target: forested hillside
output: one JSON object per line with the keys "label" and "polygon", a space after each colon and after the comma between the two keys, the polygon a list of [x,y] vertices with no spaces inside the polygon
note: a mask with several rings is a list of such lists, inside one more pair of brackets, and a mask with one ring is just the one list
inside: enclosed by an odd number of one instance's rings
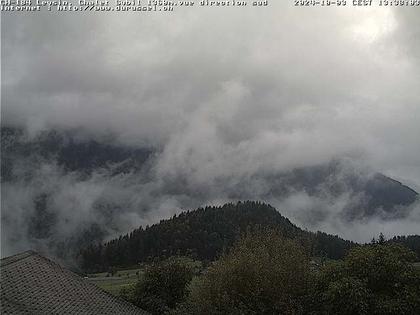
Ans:
{"label": "forested hillside", "polygon": [[169,257],[175,255],[184,255],[201,260],[214,260],[226,249],[232,245],[236,239],[248,229],[258,226],[278,229],[286,238],[297,239],[310,251],[312,255],[335,259],[342,258],[350,248],[354,246],[353,242],[347,241],[335,236],[320,232],[314,233],[302,230],[279,213],[275,208],[263,203],[247,202],[230,203],[220,207],[207,207],[185,212],[146,228],[141,227],[128,234],[113,240],[105,244],[92,245],[82,251],[80,256],[82,268],[87,271],[103,271],[110,267],[126,267],[157,258]]}

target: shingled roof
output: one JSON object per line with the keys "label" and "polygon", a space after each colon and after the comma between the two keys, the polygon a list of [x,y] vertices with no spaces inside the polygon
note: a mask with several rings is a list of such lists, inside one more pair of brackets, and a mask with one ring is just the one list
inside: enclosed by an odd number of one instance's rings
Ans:
{"label": "shingled roof", "polygon": [[74,273],[64,268],[50,260],[32,251],[28,251],[0,260],[1,276],[0,280],[1,286],[1,314],[90,314],[113,315],[148,314],[148,313],[125,301],[108,293]]}

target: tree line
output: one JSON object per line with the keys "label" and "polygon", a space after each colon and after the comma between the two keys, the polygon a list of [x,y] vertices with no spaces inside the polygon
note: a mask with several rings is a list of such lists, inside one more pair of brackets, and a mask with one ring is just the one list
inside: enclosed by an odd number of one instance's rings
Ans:
{"label": "tree line", "polygon": [[206,268],[201,269],[189,258],[173,257],[150,264],[135,286],[122,291],[122,297],[148,311],[152,314],[185,315],[223,315],[227,314],[240,315],[274,314],[297,315],[303,314],[316,315],[342,314],[347,315],[412,315],[419,314],[420,306],[420,272],[413,264],[416,259],[416,254],[400,244],[380,242],[353,247],[343,259],[327,261],[319,265],[314,264],[305,247],[296,240],[284,238],[281,231],[269,229],[257,229],[244,233],[230,250]]}

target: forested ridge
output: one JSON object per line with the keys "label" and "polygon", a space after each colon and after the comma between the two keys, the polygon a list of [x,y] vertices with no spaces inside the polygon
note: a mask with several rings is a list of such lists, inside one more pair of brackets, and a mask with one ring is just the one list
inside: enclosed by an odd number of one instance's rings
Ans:
{"label": "forested ridge", "polygon": [[211,206],[181,213],[152,226],[141,227],[125,235],[104,244],[91,245],[81,251],[80,257],[82,269],[89,272],[98,271],[104,271],[111,267],[127,267],[158,258],[163,258],[177,255],[181,255],[204,261],[212,261],[219,257],[225,249],[229,248],[241,234],[254,227],[274,228],[279,230],[285,238],[296,239],[310,251],[311,255],[334,259],[341,259],[355,243],[321,232],[314,233],[300,229],[270,205],[259,202],[247,201],[245,202],[231,203],[216,207]]}

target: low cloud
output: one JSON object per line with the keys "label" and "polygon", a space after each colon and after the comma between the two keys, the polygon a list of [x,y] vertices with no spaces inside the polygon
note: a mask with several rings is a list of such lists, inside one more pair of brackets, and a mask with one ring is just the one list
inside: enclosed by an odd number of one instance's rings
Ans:
{"label": "low cloud", "polygon": [[[268,8],[188,9],[170,15],[106,14],[55,15],[50,13],[2,15],[2,126],[22,126],[34,140],[42,130],[75,130],[83,138],[111,142],[115,145],[153,148],[157,152],[147,174],[124,174],[116,177],[103,170],[97,170],[87,179],[76,173],[65,173],[52,159],[38,165],[22,165],[22,173],[17,182],[3,184],[2,212],[13,214],[13,222],[3,235],[20,240],[13,229],[26,224],[26,215],[34,212],[33,198],[44,192],[48,195],[48,204],[57,214],[57,235],[70,235],[78,224],[99,222],[109,237],[138,225],[151,223],[186,208],[238,199],[263,199],[272,203],[302,226],[321,229],[359,240],[372,237],[360,232],[365,228],[375,233],[385,227],[398,234],[409,233],[419,226],[416,209],[410,210],[413,218],[384,223],[380,220],[354,225],[341,223],[340,211],[357,197],[343,194],[338,199],[323,195],[314,197],[298,191],[281,200],[269,200],[267,174],[285,173],[295,168],[319,165],[344,156],[363,163],[368,169],[382,172],[404,182],[416,189],[420,189],[419,144],[420,96],[417,89],[420,84],[420,39],[413,23],[419,23],[413,11],[385,8],[299,8],[272,2]],[[105,211],[113,211],[114,221],[107,221]],[[31,179],[25,179],[25,172],[31,172]]]}

